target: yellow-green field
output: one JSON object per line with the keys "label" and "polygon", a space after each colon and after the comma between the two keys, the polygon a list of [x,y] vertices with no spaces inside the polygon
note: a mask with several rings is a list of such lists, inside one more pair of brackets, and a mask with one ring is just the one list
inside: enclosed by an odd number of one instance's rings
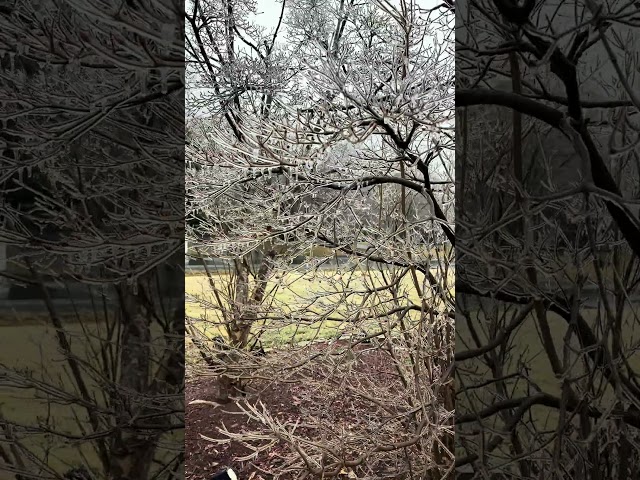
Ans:
{"label": "yellow-green field", "polygon": [[[21,324],[18,316],[15,320],[17,326],[0,326],[0,376],[2,380],[0,388],[0,411],[5,420],[26,426],[45,425],[55,420],[55,429],[73,436],[82,435],[77,423],[88,425],[85,409],[59,401],[47,401],[66,392],[75,396],[76,387],[69,373],[69,368],[58,346],[55,329],[49,324],[46,318],[31,318]],[[93,466],[100,465],[96,453],[88,444],[70,438],[66,441],[41,433],[30,433],[22,442],[54,470],[63,471],[83,463]],[[101,338],[105,338],[105,324],[97,322],[88,322],[83,326],[74,319],[63,320],[72,350],[79,359],[95,366],[96,352]],[[37,399],[35,389],[22,387],[21,374],[28,376],[43,386]],[[85,374],[84,379],[92,395],[102,404],[100,387]],[[152,342],[159,347],[160,333],[159,328]]]}
{"label": "yellow-green field", "polygon": [[[400,272],[365,272],[355,269],[348,272],[338,272],[334,270],[278,275],[269,282],[266,289],[267,293],[260,309],[259,321],[254,330],[261,331],[261,341],[266,348],[293,342],[297,344],[314,340],[332,338],[350,328],[368,330],[379,322],[358,320],[364,312],[368,318],[379,315],[397,306],[420,305],[421,301],[413,276],[408,272],[398,280],[395,291],[384,290],[371,294],[365,293],[370,290],[394,283],[394,276]],[[216,296],[206,275],[185,277],[185,287],[187,296],[186,315],[192,319],[195,327],[209,338],[224,334],[222,309],[229,310],[229,297],[225,295],[232,281],[228,274],[214,274],[212,278],[214,286],[220,293]],[[417,273],[416,278],[418,286],[421,290],[425,289],[423,274]],[[449,288],[453,292],[453,272],[449,273]],[[430,301],[428,306],[438,308],[441,304]],[[412,312],[414,318],[420,312]]]}
{"label": "yellow-green field", "polygon": [[[527,365],[529,378],[544,392],[561,398],[562,380],[555,375],[543,346],[535,316],[531,313],[512,334],[510,358],[512,363],[502,371],[502,376],[518,371],[518,365]],[[623,320],[624,328],[623,341],[627,351],[632,353],[628,359],[630,365],[636,372],[640,371],[640,324],[637,320],[638,312],[629,307]],[[555,431],[559,417],[558,410],[542,406],[534,406],[531,411],[533,420],[540,431]],[[548,313],[548,320],[556,351],[562,362],[564,340],[567,330],[567,322],[554,313]],[[472,367],[473,375],[467,375],[466,385],[488,382],[492,376],[491,371],[478,360],[460,362],[460,371]],[[474,347],[468,324],[462,317],[458,316],[456,324],[456,351],[460,352]],[[575,360],[575,353],[581,351],[574,335],[571,342],[573,363],[570,368],[572,378],[579,378],[584,372],[583,362]],[[490,387],[482,390],[470,390],[477,399],[476,408],[480,405],[489,406],[497,400],[490,394],[496,389]],[[603,385],[601,404],[592,403],[605,411],[611,406],[615,398],[612,389]],[[527,395],[524,381],[515,386],[512,382],[507,382],[513,398],[521,398]],[[597,309],[583,309],[580,314],[593,327],[599,323]],[[463,396],[458,396],[457,403],[459,411],[468,411],[469,399]],[[470,313],[474,317],[476,330],[486,320],[484,315],[475,311]],[[491,340],[492,336],[480,331],[480,335],[483,344]]]}
{"label": "yellow-green field", "polygon": [[[10,371],[16,368],[33,371],[36,380],[49,383],[69,389],[70,379],[66,374],[62,357],[59,352],[54,330],[43,323],[35,321],[25,325],[1,327],[0,344],[0,362],[3,368]],[[7,420],[26,425],[33,425],[46,420],[47,415],[56,418],[58,427],[71,433],[78,433],[73,427],[75,423],[74,415],[78,414],[81,419],[85,417],[78,409],[68,406],[54,405],[48,406],[45,399],[34,399],[35,393],[33,389],[12,388],[8,386],[0,388],[0,396],[3,402],[0,406],[2,414]],[[71,446],[60,446],[51,450],[47,459],[51,467],[62,470],[69,467],[70,461],[76,453],[76,449]],[[49,442],[41,435],[32,435],[27,441],[27,446],[44,456],[44,446]],[[97,463],[97,457],[92,449],[83,448],[83,453],[90,465]],[[74,337],[78,329],[70,325],[69,329]],[[47,374],[45,378],[41,376],[44,370]],[[77,458],[76,463],[82,460]]]}

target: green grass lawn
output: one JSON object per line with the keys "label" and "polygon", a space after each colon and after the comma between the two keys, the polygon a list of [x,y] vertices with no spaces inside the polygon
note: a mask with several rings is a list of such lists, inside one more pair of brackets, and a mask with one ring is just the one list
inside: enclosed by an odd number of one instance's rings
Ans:
{"label": "green grass lawn", "polygon": [[[261,319],[253,331],[262,331],[261,340],[266,349],[292,343],[299,344],[305,342],[333,338],[352,329],[356,331],[369,331],[380,323],[376,320],[359,320],[358,313],[365,309],[368,317],[385,312],[397,305],[420,305],[421,300],[411,275],[407,274],[399,280],[395,295],[382,291],[368,296],[365,291],[392,283],[390,272],[365,272],[356,268],[347,272],[338,272],[334,270],[321,270],[316,272],[280,274],[275,276],[267,285],[267,294],[261,308]],[[187,296],[186,315],[193,319],[195,327],[209,338],[219,335],[224,336],[223,317],[220,307],[228,308],[228,297],[223,296],[231,280],[228,274],[214,274],[212,278],[215,286],[221,293],[219,297],[215,296],[206,275],[191,276],[184,279]],[[424,288],[424,278],[419,272],[417,278],[420,289]],[[420,312],[411,312],[410,318],[419,316]],[[448,280],[453,286],[453,272]]]}
{"label": "green grass lawn", "polygon": [[[74,393],[77,389],[70,376],[68,366],[58,346],[55,329],[44,318],[30,318],[22,323],[20,318],[15,319],[16,326],[0,326],[0,379],[3,372],[9,372],[10,377],[5,377],[0,386],[0,411],[6,420],[28,426],[44,425],[53,422],[57,430],[76,437],[81,434],[78,422],[88,425],[87,415],[84,409],[74,405],[49,402],[46,394],[41,391],[37,396],[35,389],[24,389],[8,380],[18,371],[31,376],[35,380],[51,386],[50,395],[56,390]],[[99,461],[94,449],[87,443],[71,439],[66,440],[39,433],[29,433],[23,440],[24,444],[52,468],[60,472],[82,463],[98,467]],[[98,339],[105,337],[105,325],[98,322],[87,322],[84,328],[78,321],[63,321],[73,351],[81,361],[91,362],[96,358],[94,349],[100,344]],[[98,385],[85,375],[84,379],[91,393],[101,403],[101,391]],[[157,330],[153,342],[157,345],[161,331]]]}
{"label": "green grass lawn", "polygon": [[[535,317],[531,314],[524,321],[519,328],[512,333],[511,352],[512,363],[503,370],[503,376],[518,371],[518,364],[526,365],[529,369],[529,376],[544,392],[561,397],[562,380],[556,377],[542,343]],[[631,354],[628,359],[630,365],[636,372],[640,372],[640,327],[632,308],[628,306],[624,320],[624,332],[623,339],[625,346]],[[531,419],[536,423],[539,430],[555,431],[559,417],[558,410],[536,405],[531,411]],[[563,358],[564,337],[567,332],[567,323],[556,314],[548,313],[548,319],[555,346],[561,362]],[[491,372],[477,359],[460,363],[460,371],[471,368],[473,373],[466,376],[465,384],[480,383],[488,381],[491,377]],[[463,351],[474,347],[467,322],[460,315],[456,324],[456,351]],[[491,393],[496,391],[494,386],[488,388],[472,390],[477,405],[486,407],[497,400]],[[615,397],[611,388],[604,388],[599,404],[593,404],[604,411],[611,405]],[[513,381],[507,382],[514,398],[526,397],[525,382],[515,385]],[[581,314],[592,327],[596,325],[598,313],[593,309],[582,309]],[[456,401],[459,412],[468,411],[469,397],[459,396]],[[579,361],[571,365],[571,377],[577,377],[584,372],[584,367]],[[470,313],[476,318],[476,330],[478,324],[488,324],[487,318],[476,310]],[[574,351],[579,351],[578,343],[574,336],[570,344]],[[484,344],[492,337],[485,332],[480,334]]]}
{"label": "green grass lawn", "polygon": [[[55,339],[55,331],[36,321],[26,325],[1,327],[0,340],[0,364],[9,370],[16,368],[33,371],[36,379],[68,387],[71,381],[65,373]],[[59,427],[66,431],[71,431],[75,422],[74,415],[84,416],[80,410],[70,406],[53,405],[49,407],[45,399],[36,399],[34,390],[0,386],[0,395],[2,402],[0,406],[2,414],[7,420],[25,425],[35,425],[46,420],[47,416],[55,417]],[[76,448],[62,445],[55,447],[46,455],[45,451],[50,445],[50,441],[42,435],[30,435],[25,444],[36,452],[38,456],[46,460],[52,468],[62,471],[69,468],[71,461],[78,455]],[[91,448],[83,448],[83,452],[90,464],[97,464],[97,457]],[[42,378],[42,372],[46,370],[46,376]]]}

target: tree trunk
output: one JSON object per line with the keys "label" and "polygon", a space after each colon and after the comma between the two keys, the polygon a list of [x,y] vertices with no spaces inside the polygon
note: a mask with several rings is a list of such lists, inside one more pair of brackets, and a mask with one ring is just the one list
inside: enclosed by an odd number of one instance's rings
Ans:
{"label": "tree trunk", "polygon": [[[257,309],[263,302],[269,276],[274,266],[274,259],[277,253],[272,247],[262,257],[255,280],[255,284],[251,292],[249,288],[247,264],[239,260],[235,260],[236,277],[235,302],[230,323],[227,327],[231,352],[224,352],[224,360],[227,365],[231,366],[239,360],[233,353],[233,349],[246,349],[249,343],[251,330],[257,318]],[[221,403],[230,402],[232,397],[244,391],[244,383],[233,375],[221,374],[219,381],[219,391],[217,401]]]}
{"label": "tree trunk", "polygon": [[[151,321],[140,301],[131,291],[131,287],[123,284],[117,288],[120,299],[122,330],[120,341],[121,354],[120,359],[120,376],[117,390],[113,392],[112,403],[116,411],[116,431],[110,446],[109,480],[143,480],[148,478],[155,453],[157,439],[153,436],[139,432],[132,425],[137,416],[146,414],[148,406],[143,403],[145,394],[149,391],[150,361]],[[138,285],[143,284],[139,280]]]}

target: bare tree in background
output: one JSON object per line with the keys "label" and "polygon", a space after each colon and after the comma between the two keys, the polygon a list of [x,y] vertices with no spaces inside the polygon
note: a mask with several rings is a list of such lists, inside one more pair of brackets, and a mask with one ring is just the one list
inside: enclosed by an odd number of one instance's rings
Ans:
{"label": "bare tree in background", "polygon": [[637,293],[639,241],[637,135],[637,59],[628,53],[637,48],[638,9],[632,2],[527,1],[522,4],[498,0],[458,3],[457,64],[459,75],[456,96],[459,165],[457,211],[459,266],[456,281],[456,463],[463,478],[635,478],[639,473],[640,390],[638,383]]}
{"label": "bare tree in background", "polygon": [[[40,375],[16,366],[15,359],[3,358],[0,383],[6,392],[30,391],[33,399],[25,401],[34,415],[24,425],[7,416],[1,423],[5,435],[0,447],[2,478],[62,478],[65,472],[51,463],[53,445],[66,444],[73,453],[59,462],[85,466],[92,477],[124,480],[179,477],[182,454],[184,357],[181,255],[184,217],[182,174],[183,137],[182,68],[182,3],[142,4],[51,0],[39,2],[16,1],[1,8],[0,26],[2,147],[0,178],[3,189],[1,241],[13,252],[6,275],[15,288],[38,287],[59,352],[44,352]],[[64,305],[54,300],[50,284],[68,285],[70,298]]]}
{"label": "bare tree in background", "polygon": [[[287,2],[283,9],[289,53],[287,64],[294,77],[285,77],[276,96],[263,95],[265,80],[260,76],[256,94],[239,109],[224,101],[223,88],[215,91],[213,108],[223,105],[218,114],[230,116],[225,125],[200,118],[192,124],[207,131],[209,139],[187,149],[198,169],[189,179],[195,207],[206,206],[209,231],[196,237],[203,250],[240,259],[254,250],[288,252],[273,256],[269,269],[251,283],[264,294],[259,302],[238,305],[238,282],[228,294],[222,287],[228,280],[210,275],[210,291],[197,300],[213,313],[204,321],[223,333],[234,320],[227,317],[233,307],[251,311],[250,334],[277,337],[280,344],[259,361],[248,352],[235,351],[235,360],[220,350],[208,374],[260,381],[271,378],[304,386],[300,429],[250,398],[236,399],[245,415],[261,427],[251,432],[220,430],[221,441],[239,441],[253,451],[244,460],[254,459],[280,442],[289,450],[274,478],[331,478],[346,474],[375,478],[442,478],[451,473],[453,396],[450,380],[453,340],[452,312],[453,180],[453,106],[452,17],[447,8],[427,10],[407,1],[398,6],[385,2]],[[249,47],[261,45],[261,37],[251,38],[238,28],[237,37]],[[229,73],[219,61],[213,68],[215,79]],[[304,327],[313,341],[301,342],[297,332]],[[206,343],[207,337],[193,328],[194,341]],[[291,263],[292,257],[306,255],[302,264]],[[346,432],[344,414],[354,419]],[[254,50],[255,66],[265,61]],[[332,339],[321,336],[327,329],[335,331]],[[347,264],[335,261],[337,254],[348,258]],[[270,116],[262,115],[268,98]],[[295,284],[309,285],[300,293]],[[308,255],[322,249],[332,253]]]}

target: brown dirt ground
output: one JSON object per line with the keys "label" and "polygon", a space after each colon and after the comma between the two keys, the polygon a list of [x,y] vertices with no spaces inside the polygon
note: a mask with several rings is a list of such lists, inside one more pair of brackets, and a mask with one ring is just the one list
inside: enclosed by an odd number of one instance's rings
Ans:
{"label": "brown dirt ground", "polygon": [[[217,407],[206,405],[188,405],[193,400],[215,400],[217,388],[215,379],[211,377],[199,377],[186,382],[186,432],[185,436],[186,458],[186,480],[209,480],[214,473],[229,467],[233,468],[242,480],[271,480],[272,476],[264,472],[275,469],[282,460],[279,454],[285,447],[279,444],[250,462],[240,462],[235,458],[251,452],[245,447],[237,443],[217,445],[203,439],[201,435],[220,439],[220,434],[216,429],[223,422],[230,432],[239,431],[252,427],[245,417],[231,414],[240,410],[233,404]],[[297,420],[301,415],[301,408],[313,405],[305,400],[314,394],[303,384],[286,384],[273,382],[269,384],[256,384],[253,389],[260,394],[248,395],[250,401],[260,400],[280,419]],[[341,423],[354,425],[362,421],[366,416],[368,406],[357,402],[350,398],[334,398],[327,407],[327,416]],[[389,363],[385,358],[383,352],[363,353],[362,367],[367,373],[368,381],[385,382],[393,381]]]}

